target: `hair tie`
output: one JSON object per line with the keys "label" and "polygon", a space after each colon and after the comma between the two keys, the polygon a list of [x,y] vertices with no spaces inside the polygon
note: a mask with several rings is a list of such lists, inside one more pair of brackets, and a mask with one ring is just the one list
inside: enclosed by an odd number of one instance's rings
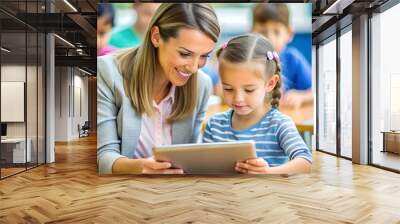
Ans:
{"label": "hair tie", "polygon": [[223,49],[227,48],[228,44],[228,42],[226,42],[222,45],[222,49]]}
{"label": "hair tie", "polygon": [[270,51],[268,51],[267,54],[268,55],[266,55],[268,60],[273,60],[273,53]]}
{"label": "hair tie", "polygon": [[279,60],[279,56],[277,52],[275,51],[273,51],[273,55],[276,60]]}
{"label": "hair tie", "polygon": [[268,60],[274,60],[272,59],[279,60],[279,56],[277,52],[275,51],[267,51],[267,52],[266,56]]}

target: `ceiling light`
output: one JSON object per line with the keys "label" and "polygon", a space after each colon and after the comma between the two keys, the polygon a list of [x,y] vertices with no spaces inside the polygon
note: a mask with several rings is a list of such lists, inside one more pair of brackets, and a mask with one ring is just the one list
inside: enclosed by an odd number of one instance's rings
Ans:
{"label": "ceiling light", "polygon": [[2,47],[0,49],[5,52],[8,53],[10,53],[12,51],[6,48]]}
{"label": "ceiling light", "polygon": [[87,71],[82,69],[78,67],[78,70],[82,71],[84,73],[89,75],[89,76],[93,75]]}
{"label": "ceiling light", "polygon": [[327,8],[322,14],[326,15],[331,14],[342,14],[344,9],[353,3],[356,0],[337,0]]}
{"label": "ceiling light", "polygon": [[74,48],[75,48],[75,45],[74,45],[68,41],[56,34],[53,35],[68,45]]}
{"label": "ceiling light", "polygon": [[72,4],[67,1],[69,0],[64,0],[64,1],[73,11],[78,12],[78,11]]}

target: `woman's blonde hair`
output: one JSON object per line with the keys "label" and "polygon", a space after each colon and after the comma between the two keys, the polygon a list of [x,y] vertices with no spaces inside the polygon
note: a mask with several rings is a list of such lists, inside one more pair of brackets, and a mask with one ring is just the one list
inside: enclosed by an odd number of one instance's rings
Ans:
{"label": "woman's blonde hair", "polygon": [[[189,3],[163,3],[157,10],[150,23],[141,46],[127,50],[116,56],[120,71],[124,78],[125,82],[125,90],[133,105],[139,113],[145,113],[151,116],[154,112],[153,99],[154,84],[157,78],[156,69],[160,66],[157,55],[157,49],[153,46],[150,36],[151,34],[150,29],[156,25],[159,29],[160,35],[163,41],[168,41],[169,38],[176,38],[180,28],[188,28],[201,31],[215,42],[217,42],[220,30],[216,14],[209,4]],[[193,113],[197,96],[197,74],[193,74],[189,79],[185,85],[176,87],[175,94],[175,99],[171,114],[166,121],[171,122],[182,119]]]}
{"label": "woman's blonde hair", "polygon": [[279,79],[274,88],[271,94],[268,94],[265,99],[266,103],[270,102],[271,106],[277,108],[279,107],[279,102],[281,95],[281,69],[279,61],[276,52],[272,55],[274,56],[270,58],[267,56],[275,51],[272,45],[265,37],[260,34],[256,33],[250,33],[243,35],[237,36],[233,38],[228,42],[218,49],[216,53],[221,66],[223,67],[225,64],[230,63],[238,64],[243,63],[260,63],[265,68],[261,78],[265,80],[275,74],[279,76]]}

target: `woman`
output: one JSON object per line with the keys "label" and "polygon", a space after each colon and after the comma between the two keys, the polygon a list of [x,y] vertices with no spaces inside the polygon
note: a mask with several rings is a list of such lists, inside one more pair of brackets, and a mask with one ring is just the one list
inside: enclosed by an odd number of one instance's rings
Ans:
{"label": "woman", "polygon": [[198,72],[199,68],[203,67],[218,38],[220,31],[216,15],[212,8],[208,4],[168,3],[160,6],[151,21],[142,45],[138,48],[128,50],[115,56],[107,56],[98,58],[98,95],[97,99],[98,115],[98,150],[97,154],[99,173],[166,173],[170,174],[183,173],[182,169],[171,169],[171,164],[167,162],[157,162],[153,160],[151,150],[154,145],[192,143],[200,141],[200,127],[207,108],[207,103],[211,90],[211,82],[205,74]]}

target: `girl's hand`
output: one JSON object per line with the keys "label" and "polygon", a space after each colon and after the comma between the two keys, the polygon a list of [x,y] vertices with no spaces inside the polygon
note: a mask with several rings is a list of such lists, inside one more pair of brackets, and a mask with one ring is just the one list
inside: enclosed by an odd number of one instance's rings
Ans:
{"label": "girl's hand", "polygon": [[167,162],[161,162],[155,161],[153,157],[149,157],[151,158],[144,159],[143,162],[142,167],[143,165],[142,172],[144,174],[182,174],[184,173],[182,169],[179,169],[171,168],[171,163]]}
{"label": "girl's hand", "polygon": [[236,165],[235,170],[242,173],[257,174],[268,174],[269,168],[270,168],[267,162],[262,158],[258,158],[256,159],[249,159],[243,162],[237,162]]}

